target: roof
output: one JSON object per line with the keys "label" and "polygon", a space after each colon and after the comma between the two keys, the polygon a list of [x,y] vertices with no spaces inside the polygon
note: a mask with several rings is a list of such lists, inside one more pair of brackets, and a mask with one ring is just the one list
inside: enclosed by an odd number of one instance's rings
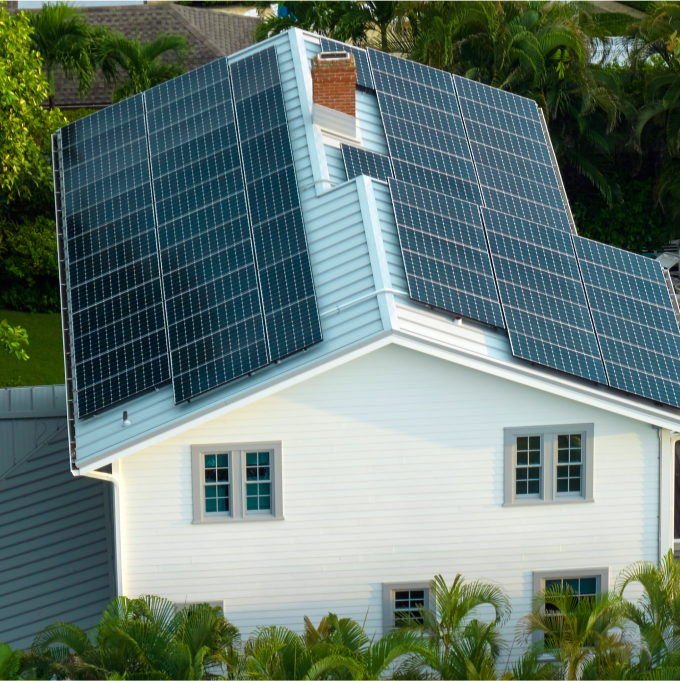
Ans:
{"label": "roof", "polygon": [[[535,365],[514,356],[506,332],[411,300],[388,183],[362,175],[348,181],[337,139],[314,124],[310,59],[321,50],[319,37],[293,29],[231,57],[230,64],[274,46],[276,51],[309,253],[324,340],[189,401],[174,404],[172,387],[167,383],[89,418],[75,419],[76,465],[83,471],[89,471],[325,371],[392,343],[434,356],[659,427],[680,430],[680,410],[663,406],[562,372]],[[375,94],[356,90],[358,136],[364,149],[384,155],[389,151]],[[130,425],[121,429],[123,409],[127,412]]]}
{"label": "roof", "polygon": [[[160,34],[181,34],[186,36],[191,49],[185,66],[186,70],[192,70],[218,58],[241,50],[253,44],[253,33],[260,19],[168,3],[137,5],[81,7],[84,17],[91,25],[105,26],[131,39],[137,38],[143,42],[151,40]],[[95,81],[89,94],[80,99],[77,82],[66,78],[59,68],[55,74],[56,105],[63,108],[99,108],[110,105],[112,90],[99,75]]]}
{"label": "roof", "polygon": [[15,648],[27,648],[40,630],[56,621],[73,623],[87,630],[97,623],[103,610],[116,595],[112,515],[109,485],[100,481],[72,476],[66,467],[69,458],[66,425],[65,385],[0,389],[0,506],[0,550],[3,566],[0,572],[0,640]]}

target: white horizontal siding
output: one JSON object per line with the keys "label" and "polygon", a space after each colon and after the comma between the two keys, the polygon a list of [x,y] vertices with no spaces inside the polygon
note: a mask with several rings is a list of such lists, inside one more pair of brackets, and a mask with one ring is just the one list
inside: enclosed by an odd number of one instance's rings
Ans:
{"label": "white horizontal siding", "polygon": [[[428,579],[440,572],[450,581],[459,572],[470,579],[483,578],[500,583],[512,597],[514,614],[507,630],[511,639],[516,620],[531,608],[533,570],[610,566],[612,585],[620,569],[637,559],[655,560],[658,548],[658,438],[650,426],[396,346],[389,346],[120,461],[123,501],[123,556],[127,595],[154,593],[179,601],[224,600],[228,617],[247,635],[257,625],[278,624],[301,630],[305,614],[316,620],[330,611],[367,622],[368,631],[382,632],[381,583]],[[283,441],[284,522],[192,526],[191,444],[275,440]],[[503,508],[503,427],[582,422],[595,422],[595,503]]]}

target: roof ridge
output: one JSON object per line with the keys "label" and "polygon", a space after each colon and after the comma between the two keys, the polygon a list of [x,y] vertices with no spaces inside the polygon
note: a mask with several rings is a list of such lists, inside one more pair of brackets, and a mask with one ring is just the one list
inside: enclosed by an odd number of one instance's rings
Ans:
{"label": "roof ridge", "polygon": [[199,40],[216,54],[217,57],[225,56],[226,52],[220,48],[210,39],[192,22],[184,15],[180,6],[173,3],[168,6],[169,10],[186,29],[190,32]]}

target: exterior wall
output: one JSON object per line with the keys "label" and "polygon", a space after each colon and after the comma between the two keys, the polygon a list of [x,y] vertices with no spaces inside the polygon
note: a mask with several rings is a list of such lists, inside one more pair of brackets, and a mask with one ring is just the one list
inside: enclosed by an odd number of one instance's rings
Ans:
{"label": "exterior wall", "polygon": [[[329,611],[367,621],[367,630],[382,633],[382,582],[425,580],[440,572],[450,581],[456,574],[496,581],[510,593],[514,609],[507,635],[511,638],[515,621],[529,610],[533,591],[533,570],[609,567],[612,587],[620,569],[637,559],[656,560],[658,548],[659,443],[656,431],[650,426],[397,346],[391,345],[117,462],[122,481],[124,571],[127,596],[152,592],[179,601],[224,601],[227,616],[246,635],[259,625],[278,624],[301,630],[304,614],[316,621]],[[278,440],[283,442],[284,522],[192,525],[191,444]],[[504,508],[503,427],[586,422],[595,422],[594,503]]]}
{"label": "exterior wall", "polygon": [[66,399],[64,385],[0,390],[0,641],[15,647],[28,647],[42,627],[57,621],[74,623],[86,629],[91,629],[99,619],[103,610],[116,595],[110,484],[85,478],[75,479],[69,471],[69,457],[66,430]]}

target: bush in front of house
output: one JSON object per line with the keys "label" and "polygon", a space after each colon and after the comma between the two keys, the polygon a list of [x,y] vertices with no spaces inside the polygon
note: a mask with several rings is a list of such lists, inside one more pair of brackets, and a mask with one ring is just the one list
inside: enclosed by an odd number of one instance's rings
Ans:
{"label": "bush in front of house", "polygon": [[[430,582],[431,610],[426,608],[400,622],[400,627],[378,639],[369,637],[358,622],[329,613],[317,626],[305,617],[303,635],[283,627],[261,626],[244,642],[237,628],[225,619],[221,608],[199,603],[180,609],[164,598],[145,596],[133,599],[119,597],[110,604],[91,635],[71,623],[57,623],[44,628],[27,651],[13,651],[5,644],[0,645],[0,677],[4,679],[381,679],[631,679],[680,678],[680,565],[670,552],[658,566],[640,561],[621,573],[616,590],[580,599],[569,587],[545,589],[536,595],[531,612],[517,622],[515,642],[525,651],[511,663],[512,647],[502,636],[500,626],[510,618],[510,600],[500,587],[482,581],[468,582],[458,574],[450,585],[439,575]],[[631,583],[643,587],[642,597],[633,604],[623,596]],[[480,607],[494,611],[486,620],[478,618]]]}

